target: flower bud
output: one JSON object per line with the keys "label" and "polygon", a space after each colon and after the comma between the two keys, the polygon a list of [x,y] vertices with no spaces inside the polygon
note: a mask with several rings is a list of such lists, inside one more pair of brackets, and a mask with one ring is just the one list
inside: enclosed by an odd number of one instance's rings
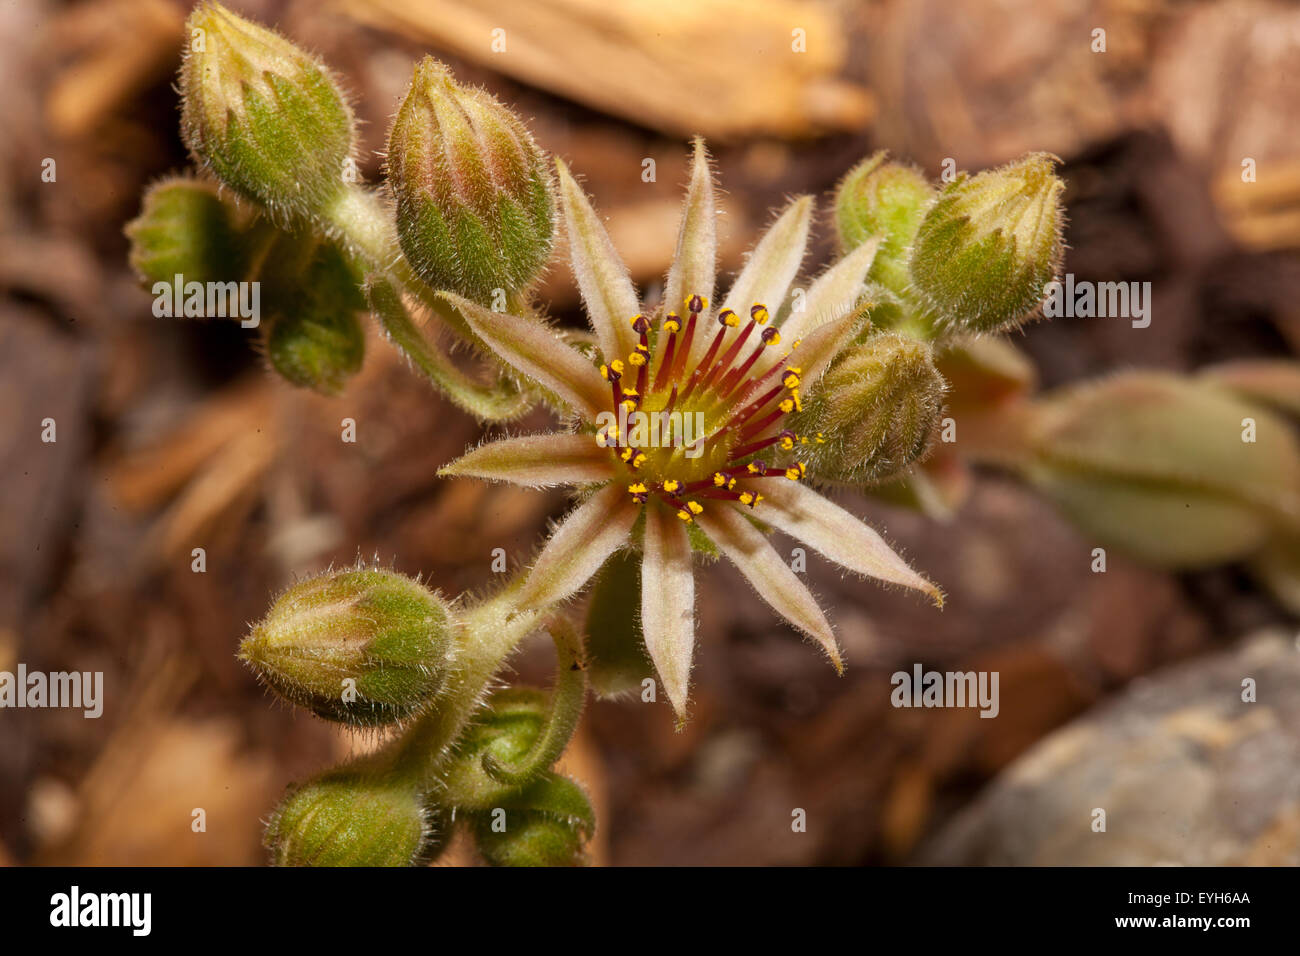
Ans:
{"label": "flower bud", "polygon": [[388,175],[396,202],[396,218],[401,247],[416,272],[434,289],[449,290],[488,306],[500,293],[511,294],[525,290],[539,275],[550,256],[554,230],[554,203],[548,162],[519,118],[485,91],[458,86],[446,66],[427,56],[416,68],[411,87],[394,120],[388,143]]}
{"label": "flower bud", "polygon": [[944,188],[925,214],[914,241],[909,268],[913,286],[936,316],[953,328],[976,332],[995,332],[1015,327],[1032,317],[1047,295],[1046,285],[1058,275],[1063,255],[1062,233],[1064,217],[1060,199],[1065,184],[1054,172],[1055,157],[1037,152],[1006,166],[970,177],[963,174]]}
{"label": "flower bud", "polygon": [[189,282],[227,281],[241,278],[244,266],[238,240],[237,211],[219,196],[214,184],[178,177],[159,181],[145,192],[140,215],[126,225],[125,232],[131,243],[130,263],[147,287],[158,281],[171,283],[179,273]]}
{"label": "flower bud", "polygon": [[275,370],[292,384],[313,389],[324,394],[337,394],[348,379],[360,369],[365,352],[365,337],[358,313],[366,306],[345,261],[335,246],[327,245],[320,250],[317,258],[298,281],[283,308],[277,310],[270,323],[266,341],[267,354]]}
{"label": "flower bud", "polygon": [[548,774],[490,811],[475,813],[473,821],[473,834],[480,853],[489,865],[519,867],[583,866],[588,862],[585,847],[595,828],[594,812],[581,788],[568,778],[554,774]]}
{"label": "flower bud", "polygon": [[330,771],[300,786],[294,787],[273,813],[263,840],[271,853],[274,866],[407,866],[423,862],[440,849],[447,822],[434,826],[415,785],[406,779],[357,766]]}
{"label": "flower bud", "polygon": [[1174,568],[1195,567],[1247,558],[1283,529],[1300,527],[1300,447],[1288,423],[1265,408],[1242,400],[1218,385],[1160,373],[1130,372],[1056,393],[1032,406],[1026,428],[1030,454],[1022,469],[1032,482],[1102,546],[1113,546],[1149,563]]}
{"label": "flower bud", "polygon": [[304,707],[325,718],[363,727],[394,722],[423,710],[441,688],[450,666],[454,648],[452,610],[435,594],[403,575],[371,568],[337,572],[327,572],[294,585],[278,598],[266,617],[241,644],[239,656],[253,668],[261,680],[290,702]]}
{"label": "flower bud", "polygon": [[215,2],[198,5],[187,22],[188,43],[180,74],[182,101],[182,133],[188,148],[228,186],[274,210],[300,215],[320,209],[343,189],[346,164],[352,157],[355,139],[351,111],[334,77],[321,62],[274,32],[240,17]]}
{"label": "flower bud", "polygon": [[878,333],[842,352],[818,383],[815,393],[795,419],[795,431],[806,440],[811,470],[832,480],[855,484],[873,483],[896,474],[925,453],[941,412],[945,382],[934,366],[933,354],[927,343],[898,333]]}
{"label": "flower bud", "polygon": [[849,251],[876,236],[883,237],[868,278],[900,294],[908,287],[907,260],[911,245],[935,190],[920,171],[912,166],[887,161],[888,152],[880,151],[860,163],[841,181],[835,197],[835,220],[842,248]]}

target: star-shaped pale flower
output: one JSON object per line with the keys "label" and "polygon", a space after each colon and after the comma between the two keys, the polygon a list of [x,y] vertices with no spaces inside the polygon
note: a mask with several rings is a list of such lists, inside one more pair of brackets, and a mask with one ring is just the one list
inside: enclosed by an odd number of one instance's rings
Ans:
{"label": "star-shaped pale flower", "polygon": [[785,300],[804,256],[813,208],[810,196],[793,200],[758,243],[719,310],[710,308],[716,273],[715,196],[707,153],[697,140],[676,253],[659,310],[643,313],[628,272],[586,196],[562,162],[557,162],[560,194],[574,269],[601,357],[599,366],[535,319],[494,312],[447,293],[483,341],[519,372],[548,389],[573,413],[570,431],[506,438],[474,448],[440,473],[507,481],[529,486],[572,485],[582,489],[582,502],[559,523],[528,574],[518,599],[520,607],[542,607],[578,592],[616,550],[639,543],[642,555],[641,622],[645,645],[676,713],[685,713],[694,644],[693,525],[740,570],[764,601],[796,628],[815,639],[841,671],[841,655],[831,627],[814,597],[755,522],[786,532],[850,571],[925,592],[942,605],[939,589],[908,566],[874,530],[809,487],[799,449],[819,436],[799,436],[783,425],[833,357],[867,322],[860,302],[877,243],[869,242],[845,255],[785,309]]}

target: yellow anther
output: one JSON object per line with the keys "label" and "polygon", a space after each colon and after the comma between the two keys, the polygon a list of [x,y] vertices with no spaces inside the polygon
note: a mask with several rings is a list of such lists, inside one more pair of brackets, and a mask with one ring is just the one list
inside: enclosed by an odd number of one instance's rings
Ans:
{"label": "yellow anther", "polygon": [[622,403],[623,407],[630,412],[636,410],[637,404],[634,399],[626,399]]}
{"label": "yellow anther", "polygon": [[600,373],[604,379],[608,381],[610,377],[610,370],[609,366],[602,364],[599,369]]}
{"label": "yellow anther", "polygon": [[774,329],[770,339],[770,341],[765,340],[767,344],[771,344],[775,345],[780,343],[781,339],[780,333]]}
{"label": "yellow anther", "polygon": [[744,504],[748,505],[752,505],[755,499],[754,493],[746,491],[741,493],[739,500]]}
{"label": "yellow anther", "polygon": [[727,484],[727,490],[734,490],[736,483],[736,479],[734,478],[730,478]]}
{"label": "yellow anther", "polygon": [[625,462],[629,462],[635,453],[634,449],[630,447],[623,450],[620,454],[620,458]]}
{"label": "yellow anther", "polygon": [[648,491],[647,486],[641,482],[636,482],[628,486],[628,492],[633,495],[637,495],[646,494]]}
{"label": "yellow anther", "polygon": [[715,487],[723,487],[727,481],[727,476],[720,472],[715,472],[713,476],[713,482]]}
{"label": "yellow anther", "polygon": [[751,317],[757,324],[761,325],[766,324],[770,317],[767,307],[760,303],[755,303],[751,309]]}
{"label": "yellow anther", "polygon": [[680,487],[680,483],[674,479],[668,479],[663,482],[663,490],[671,494],[676,492]]}
{"label": "yellow anther", "polygon": [[685,504],[687,508],[694,516],[702,513],[704,509],[702,505],[695,501],[690,501]]}
{"label": "yellow anther", "polygon": [[724,309],[719,315],[719,320],[723,325],[733,328],[739,326],[739,318],[733,310],[729,309]]}
{"label": "yellow anther", "polygon": [[615,358],[610,364],[613,371],[621,375],[625,368],[623,361]]}
{"label": "yellow anther", "polygon": [[631,366],[636,367],[643,366],[646,362],[646,356],[639,351],[630,354],[627,361]]}
{"label": "yellow anther", "polygon": [[680,329],[680,318],[674,313],[670,313],[665,319],[663,327],[665,332],[672,333],[677,333]]}
{"label": "yellow anther", "polygon": [[646,455],[642,452],[638,452],[633,459],[632,462],[633,467],[640,467],[646,460]]}
{"label": "yellow anther", "polygon": [[806,468],[804,464],[800,462],[786,469],[785,473],[785,477],[792,481],[799,481],[806,473]]}
{"label": "yellow anther", "polygon": [[782,412],[787,413],[791,412],[796,405],[792,399],[787,398],[779,403],[778,407]]}
{"label": "yellow anther", "polygon": [[789,389],[794,389],[798,387],[800,383],[799,375],[788,369],[783,378],[783,385]]}
{"label": "yellow anther", "polygon": [[794,446],[794,439],[790,436],[783,436],[780,441],[780,445],[783,450],[791,450]]}
{"label": "yellow anther", "polygon": [[680,508],[676,513],[679,518],[688,523],[692,522],[692,517],[690,513]]}

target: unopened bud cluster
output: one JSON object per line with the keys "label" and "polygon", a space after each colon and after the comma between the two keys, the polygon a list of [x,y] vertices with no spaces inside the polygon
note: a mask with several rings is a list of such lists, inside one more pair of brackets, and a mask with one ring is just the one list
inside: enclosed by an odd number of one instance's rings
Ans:
{"label": "unopened bud cluster", "polygon": [[1065,183],[1055,174],[1056,157],[1036,152],[1003,167],[971,176],[964,173],[936,190],[912,167],[888,161],[883,153],[874,155],[855,168],[842,183],[836,199],[836,219],[842,244],[850,249],[878,235],[883,241],[870,277],[939,332],[1004,332],[1036,316],[1047,293],[1047,286],[1058,274],[1062,263],[1064,214],[1060,203]]}

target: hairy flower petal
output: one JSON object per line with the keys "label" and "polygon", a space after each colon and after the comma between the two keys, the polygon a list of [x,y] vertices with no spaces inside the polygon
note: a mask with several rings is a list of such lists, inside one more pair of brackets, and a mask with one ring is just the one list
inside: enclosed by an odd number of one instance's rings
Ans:
{"label": "hairy flower petal", "polygon": [[569,243],[572,266],[589,318],[606,361],[624,358],[637,346],[637,334],[631,329],[630,320],[639,310],[639,302],[625,264],[616,251],[604,227],[583,190],[573,178],[565,164],[557,158],[561,202]]}
{"label": "hairy flower petal", "polygon": [[615,477],[614,463],[608,450],[597,445],[591,435],[561,433],[511,437],[480,445],[438,471],[439,475],[469,477],[506,481],[525,486],[536,487],[604,481]]}
{"label": "hairy flower petal", "polygon": [[832,360],[868,320],[866,307],[858,307],[832,320],[826,322],[800,339],[788,341],[793,351],[789,353],[773,349],[755,364],[755,375],[765,374],[774,365],[785,363],[799,367],[801,378],[808,383],[815,383]]}
{"label": "hairy flower petal", "polygon": [[813,209],[813,197],[803,196],[794,200],[765,233],[727,295],[724,306],[743,316],[748,315],[750,307],[756,303],[764,304],[772,315],[776,315],[781,308],[791,284],[798,272],[805,254]]}
{"label": "hairy flower petal", "polygon": [[608,389],[593,364],[538,321],[489,310],[449,291],[441,295],[459,310],[475,332],[507,363],[552,391],[574,411],[590,421],[608,406]]}
{"label": "hairy flower petal", "polygon": [[754,527],[746,517],[729,505],[710,509],[695,517],[700,526],[728,559],[732,561],[766,602],[792,625],[814,638],[823,648],[838,671],[843,669],[841,655],[831,627],[812,594],[761,532]]}
{"label": "hairy flower petal", "polygon": [[599,491],[567,515],[556,529],[531,569],[518,601],[522,609],[536,608],[565,598],[575,593],[598,571],[610,554],[626,543],[640,508],[631,501],[621,486],[612,484]]}
{"label": "hairy flower petal", "polygon": [[685,713],[694,643],[694,580],[691,562],[691,549],[685,524],[661,507],[647,508],[642,569],[642,625],[646,648],[658,672],[670,701],[680,719]]}
{"label": "hairy flower petal", "polygon": [[925,592],[940,607],[943,602],[942,594],[936,586],[915,571],[872,529],[850,513],[807,486],[796,481],[770,482],[765,495],[766,508],[760,516],[786,533],[806,543],[830,560],[856,573]]}
{"label": "hairy flower petal", "polygon": [[[686,296],[697,294],[711,300],[716,278],[716,201],[711,167],[708,154],[702,139],[696,138],[694,145],[691,180],[687,192],[674,259],[665,285],[665,309],[681,313]],[[707,348],[706,336],[700,335],[695,338],[690,358],[697,362]]]}
{"label": "hairy flower petal", "polygon": [[815,281],[804,298],[801,309],[792,313],[781,326],[782,338],[791,341],[807,335],[822,325],[854,309],[864,290],[864,284],[880,243],[879,238],[875,238],[852,250]]}

